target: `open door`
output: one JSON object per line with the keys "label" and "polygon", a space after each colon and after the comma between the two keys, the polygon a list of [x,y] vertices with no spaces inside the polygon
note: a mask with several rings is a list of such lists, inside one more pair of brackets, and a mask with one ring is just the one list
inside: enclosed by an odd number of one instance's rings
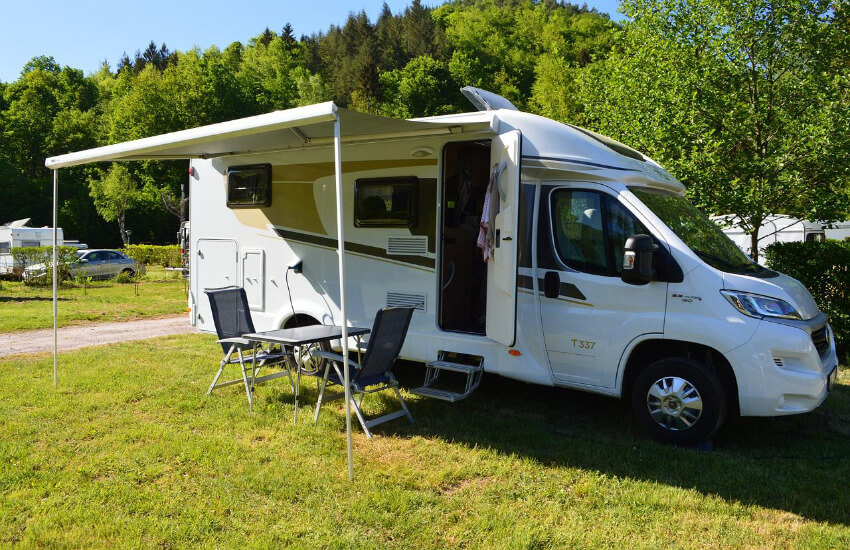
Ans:
{"label": "open door", "polygon": [[511,346],[515,343],[516,321],[516,292],[518,219],[519,205],[521,151],[521,133],[517,129],[497,135],[492,141],[491,154],[491,169],[497,172],[497,187],[491,199],[491,208],[498,206],[494,224],[494,248],[487,265],[486,336],[507,346]]}

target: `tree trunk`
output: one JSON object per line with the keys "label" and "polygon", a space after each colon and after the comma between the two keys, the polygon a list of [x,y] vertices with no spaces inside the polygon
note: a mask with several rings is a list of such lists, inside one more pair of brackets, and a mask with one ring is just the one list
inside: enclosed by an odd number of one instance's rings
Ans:
{"label": "tree trunk", "polygon": [[123,244],[125,248],[129,243],[129,237],[127,234],[125,224],[125,215],[122,211],[116,218],[119,226],[119,229]]}
{"label": "tree trunk", "polygon": [[751,256],[754,262],[758,262],[759,256],[759,234],[760,226],[754,226],[753,231],[750,236],[751,238]]}

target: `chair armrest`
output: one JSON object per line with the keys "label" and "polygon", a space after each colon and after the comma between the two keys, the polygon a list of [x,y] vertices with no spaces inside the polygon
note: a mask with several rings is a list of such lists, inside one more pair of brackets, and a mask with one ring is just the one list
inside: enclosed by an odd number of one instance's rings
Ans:
{"label": "chair armrest", "polygon": [[[311,351],[311,357],[317,357],[322,358],[337,362],[342,363],[343,359],[342,355],[334,352],[321,350]],[[360,364],[353,360],[349,359],[348,363],[356,369],[361,368]]]}
{"label": "chair armrest", "polygon": [[254,341],[243,338],[237,337],[233,337],[231,338],[226,338],[217,340],[217,343],[226,343],[235,344],[250,345],[254,343]]}

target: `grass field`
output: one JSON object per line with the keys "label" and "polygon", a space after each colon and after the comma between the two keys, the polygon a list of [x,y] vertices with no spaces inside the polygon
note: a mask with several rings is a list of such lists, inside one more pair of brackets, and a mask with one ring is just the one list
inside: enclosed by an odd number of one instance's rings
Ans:
{"label": "grass field", "polygon": [[[152,317],[185,312],[187,300],[182,278],[178,278],[178,274],[166,272],[159,268],[150,268],[148,274],[139,281],[139,295],[135,296],[134,284],[119,284],[111,281],[89,283],[86,289],[82,284],[63,285],[59,291],[58,309],[60,326],[95,321],[119,321]],[[2,281],[0,288],[0,333],[52,327],[52,287],[29,287],[19,282]]]}
{"label": "grass field", "polygon": [[[850,373],[846,369],[825,405],[809,415],[770,419],[746,419],[733,422],[716,437],[714,453],[664,446],[645,440],[619,402],[583,393],[519,384],[490,375],[471,398],[453,405],[409,396],[416,426],[400,420],[381,426],[371,442],[355,431],[355,483],[348,483],[345,472],[345,437],[341,402],[333,402],[316,428],[309,418],[316,393],[314,380],[306,381],[299,424],[292,425],[292,394],[282,380],[258,388],[253,415],[239,386],[203,397],[221,353],[209,335],[187,335],[87,349],[61,355],[59,389],[52,388],[51,358],[43,354],[0,362],[0,546],[193,548],[197,547],[400,548],[757,547],[850,548]],[[397,370],[403,381],[416,383],[422,368],[403,364]],[[373,395],[364,405],[373,413],[389,405]]]}

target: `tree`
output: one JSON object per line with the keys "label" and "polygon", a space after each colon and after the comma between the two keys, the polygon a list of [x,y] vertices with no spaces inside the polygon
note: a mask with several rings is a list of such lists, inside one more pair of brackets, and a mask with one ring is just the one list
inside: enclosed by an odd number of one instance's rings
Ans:
{"label": "tree", "polygon": [[768,214],[783,213],[802,218],[829,221],[839,218],[848,207],[850,168],[848,121],[850,114],[850,84],[847,71],[837,70],[836,59],[847,60],[850,38],[837,22],[846,12],[846,3],[832,5],[829,0],[625,0],[621,8],[629,18],[619,44],[622,52],[583,70],[578,87],[585,125],[642,149],[663,163],[685,183],[694,202],[710,212],[734,215],[751,237],[753,254],[757,259],[760,228]]}
{"label": "tree", "polygon": [[141,194],[137,184],[126,165],[113,163],[104,176],[90,179],[89,183],[92,198],[99,214],[108,222],[114,221],[118,223],[121,239],[125,246],[129,244],[129,237],[125,224],[127,212],[140,200]]}

